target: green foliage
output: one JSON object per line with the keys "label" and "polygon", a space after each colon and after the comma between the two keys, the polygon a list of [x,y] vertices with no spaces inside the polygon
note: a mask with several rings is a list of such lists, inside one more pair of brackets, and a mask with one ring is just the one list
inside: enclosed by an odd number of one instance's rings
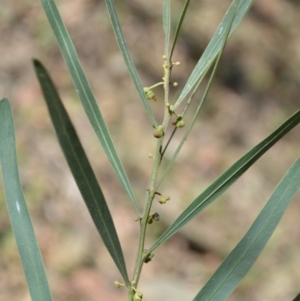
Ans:
{"label": "green foliage", "polygon": [[80,191],[89,211],[97,229],[106,247],[113,259],[127,285],[129,285],[129,281],[122,251],[112,218],[104,197],[95,175],[90,164],[70,119],[49,76],[45,69],[39,61],[34,60],[34,67],[43,92],[54,127],[60,144],[72,173]]}
{"label": "green foliage", "polygon": [[20,182],[16,152],[15,141],[15,133],[13,117],[10,105],[8,100],[4,98],[0,102],[0,160],[5,193],[10,219],[18,248],[31,297],[33,301],[51,301],[52,299],[42,259],[24,197],[22,187]]}
{"label": "green foliage", "polygon": [[[227,38],[226,28],[228,28],[228,24],[230,24],[230,29],[229,36],[233,33],[240,21],[252,4],[254,0],[234,0],[229,8],[217,30],[194,69],[191,74],[184,87],[180,95],[176,101],[174,105],[175,109],[180,105],[185,98],[192,90],[195,86],[204,73],[205,74],[212,64],[217,56],[222,50],[224,43],[224,38],[228,39]],[[231,19],[233,14],[233,20]],[[183,16],[185,15],[183,12]]]}
{"label": "green foliage", "polygon": [[127,67],[130,75],[133,81],[137,91],[149,117],[151,121],[153,126],[156,127],[157,123],[154,116],[149,104],[142,85],[138,74],[125,41],[115,8],[113,0],[105,0],[106,5],[109,16],[110,17],[115,36]]}
{"label": "green foliage", "polygon": [[203,288],[195,298],[194,301],[208,300],[213,301],[223,301],[228,297],[245,275],[251,267],[259,255],[274,231],[284,213],[294,196],[300,188],[300,158],[298,158],[279,184],[273,193],[270,199],[261,212],[251,227],[239,243],[223,262]]}
{"label": "green foliage", "polygon": [[208,187],[204,192],[197,197],[158,240],[148,251],[149,252],[153,251],[157,247],[177,232],[182,227],[197,215],[207,206],[211,203],[232,185],[245,171],[279,140],[287,133],[297,125],[300,123],[300,110],[292,116],[270,135],[241,158]]}
{"label": "green foliage", "polygon": [[[96,102],[96,100],[84,72],[79,60],[74,46],[61,18],[58,10],[53,0],[41,0],[50,24],[54,33],[63,56],[67,65],[75,87],[86,113],[95,132],[115,172],[126,191],[135,208],[136,211],[139,215],[139,210],[127,176],[118,156],[104,120]],[[145,99],[144,91],[142,93]]]}
{"label": "green foliage", "polygon": [[[163,205],[171,198],[158,192],[158,188],[172,167],[180,150],[191,131],[209,91],[222,54],[228,39],[252,4],[254,0],[233,0],[217,30],[191,74],[180,94],[173,102],[169,98],[172,69],[180,64],[171,60],[191,1],[186,0],[173,35],[173,41],[170,48],[170,41],[172,33],[171,22],[171,0],[163,0],[163,25],[165,36],[163,63],[163,80],[150,87],[143,87],[125,40],[113,0],[105,0],[106,5],[116,39],[138,94],[154,129],[153,134],[156,139],[156,150],[145,196],[143,212],[139,209],[130,182],[115,148],[109,132],[85,74],[82,68],[72,41],[58,11],[54,0],[41,0],[45,12],[61,51],[86,114],[114,171],[125,190],[138,216],[137,220],[140,227],[140,233],[134,270],[132,278],[128,277],[127,269],[119,239],[115,229],[113,220],[106,201],[72,123],[63,105],[52,81],[45,68],[38,60],[34,60],[34,66],[61,148],[95,225],[106,247],[124,280],[125,284],[114,282],[117,287],[126,286],[128,294],[128,301],[142,301],[143,293],[137,290],[144,263],[151,264],[151,260],[155,260],[153,250],[163,243],[199,214],[207,206],[217,199],[267,151],[278,141],[294,128],[300,121],[300,111],[296,112],[272,133],[243,156],[219,177],[193,201],[158,239],[149,250],[145,251],[145,242],[148,226],[160,220],[159,213],[150,213],[155,196],[159,194],[159,203]],[[17,160],[15,150],[15,133],[12,114],[8,100],[3,98],[0,103],[0,162],[9,214],[20,254],[32,300],[52,300],[40,253],[33,230],[19,179]],[[227,298],[249,270],[266,244],[300,185],[300,159],[298,159],[283,178],[268,202],[244,237],[224,261],[193,301],[212,300],[219,301]],[[160,125],[156,120],[148,102],[156,99],[153,89],[163,85],[165,95],[163,119]],[[200,85],[213,65],[210,78],[191,120],[186,120],[185,115]],[[162,169],[165,152],[176,131],[184,128],[185,132],[167,167]],[[172,134],[166,138],[170,126],[174,128]],[[179,113],[179,106],[184,102],[185,108]],[[176,120],[172,125],[170,121],[174,115]],[[158,178],[159,170],[163,171],[162,176]]]}

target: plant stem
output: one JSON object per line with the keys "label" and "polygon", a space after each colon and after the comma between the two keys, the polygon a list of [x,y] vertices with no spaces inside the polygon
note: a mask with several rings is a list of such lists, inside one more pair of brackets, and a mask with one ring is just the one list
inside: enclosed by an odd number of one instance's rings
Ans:
{"label": "plant stem", "polygon": [[[171,160],[163,173],[163,174],[159,180],[156,184],[155,189],[159,189],[158,188],[169,171],[173,165],[174,162],[183,145],[192,129],[198,115],[201,109],[203,104],[207,97],[209,91],[216,72],[218,66],[225,46],[224,44],[222,49],[218,55],[208,82],[204,92],[200,101],[197,108],[191,123],[190,124],[182,139],[175,152]],[[195,95],[199,85],[201,84],[202,78],[201,80],[197,85],[192,94],[189,101],[190,102]],[[186,107],[183,114],[182,115],[185,113],[187,106]],[[164,148],[163,155],[165,151],[165,149]]]}
{"label": "plant stem", "polygon": [[153,89],[159,86],[164,85],[164,82],[160,82],[158,83],[157,83],[149,87],[146,87],[149,89]]}
{"label": "plant stem", "polygon": [[153,199],[154,199],[155,193],[154,187],[157,176],[159,166],[160,162],[160,158],[161,154],[160,153],[163,141],[163,137],[157,140],[156,152],[150,180],[146,196],[146,200],[147,199],[143,215],[141,222],[141,229],[139,243],[138,248],[138,252],[136,261],[134,274],[133,281],[135,286],[137,287],[143,263],[144,248],[146,231],[147,225],[148,216],[149,216]]}
{"label": "plant stem", "polygon": [[132,287],[128,287],[128,299],[126,300],[131,301],[133,300],[133,295],[134,293],[132,289],[130,288]]}
{"label": "plant stem", "polygon": [[[148,217],[151,209],[153,200],[155,196],[156,190],[154,189],[157,178],[159,167],[161,162],[162,150],[164,136],[160,137],[162,138],[157,139],[156,151],[153,165],[147,191],[145,198],[146,201],[142,219],[141,218],[140,225],[141,227],[136,261],[134,270],[133,281],[135,288],[137,288],[140,276],[144,261],[144,250],[146,233]],[[169,87],[170,75],[172,64],[169,60],[165,59],[164,58],[165,62],[163,66],[164,70],[164,81],[165,101],[164,118],[162,124],[163,128],[164,133],[170,121],[171,116],[167,107],[169,96]]]}

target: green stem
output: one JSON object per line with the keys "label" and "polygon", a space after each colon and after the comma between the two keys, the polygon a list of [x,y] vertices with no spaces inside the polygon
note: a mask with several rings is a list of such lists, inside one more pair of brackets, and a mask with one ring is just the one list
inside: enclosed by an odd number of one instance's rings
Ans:
{"label": "green stem", "polygon": [[129,287],[128,290],[128,299],[126,300],[131,301],[133,300],[133,298],[134,293],[131,287]]}
{"label": "green stem", "polygon": [[[158,174],[159,167],[161,162],[161,153],[163,144],[164,136],[157,140],[156,151],[150,179],[148,186],[147,192],[145,198],[146,201],[142,219],[140,223],[141,227],[136,261],[133,278],[134,285],[137,289],[138,284],[144,261],[144,250],[148,216],[149,216],[156,190],[154,189]],[[166,105],[168,103],[169,93],[169,85],[171,65],[170,61],[166,59],[164,66],[164,79],[165,101],[165,106],[163,124],[162,123],[164,133],[168,125],[171,117],[168,109]]]}
{"label": "green stem", "polygon": [[177,127],[174,127],[174,128],[171,135],[168,140],[163,150],[161,155],[161,159],[163,158],[166,151],[169,145],[177,130]]}
{"label": "green stem", "polygon": [[143,215],[141,222],[141,229],[139,243],[138,247],[138,251],[135,268],[133,280],[136,287],[138,283],[143,264],[144,247],[147,225],[148,216],[149,216],[152,204],[155,194],[154,187],[157,176],[160,160],[160,152],[162,144],[163,138],[158,139],[156,149],[155,159],[152,170],[151,177],[148,188],[146,197],[147,199]]}
{"label": "green stem", "polygon": [[[171,160],[163,173],[163,174],[156,184],[155,189],[158,189],[165,177],[170,170],[174,163],[176,158],[188,136],[192,129],[195,122],[204,102],[206,99],[216,72],[220,59],[222,55],[223,51],[221,51],[217,57],[214,67],[212,72],[205,90],[199,103],[191,123],[190,124],[182,139],[175,152]],[[195,89],[194,93],[192,94],[191,98],[193,98],[198,88],[198,85]]]}
{"label": "green stem", "polygon": [[145,87],[148,88],[150,90],[151,90],[159,86],[164,85],[164,82],[161,82],[157,83],[149,87]]}

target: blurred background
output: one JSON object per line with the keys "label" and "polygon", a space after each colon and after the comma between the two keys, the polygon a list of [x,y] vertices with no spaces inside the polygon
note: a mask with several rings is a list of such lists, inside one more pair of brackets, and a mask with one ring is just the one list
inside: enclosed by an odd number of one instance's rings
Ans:
{"label": "blurred background", "polygon": [[[41,60],[50,71],[74,123],[96,173],[114,219],[128,266],[128,273],[132,275],[139,231],[133,208],[112,170],[85,115],[39,0],[1,0],[0,5],[0,97],[9,97],[14,111],[18,157],[23,188],[43,256],[54,300],[59,301],[73,301],[126,300],[125,290],[115,288],[113,282],[121,278],[94,227],[60,149],[30,61],[33,57]],[[300,32],[299,28],[300,2],[291,0],[257,0],[227,45],[211,91],[196,124],[168,178],[159,189],[162,194],[171,196],[171,200],[164,206],[154,203],[153,212],[159,212],[162,220],[149,226],[148,247],[206,187],[241,156],[272,132],[300,106]],[[219,199],[156,251],[152,262],[144,266],[140,287],[146,301],[170,300],[175,301],[191,300],[242,237],[264,205],[279,181],[299,154],[300,129],[297,127],[269,151]],[[69,31],[133,187],[141,207],[152,163],[147,154],[155,152],[155,140],[152,136],[153,130],[128,74],[114,38],[104,1],[88,0],[57,0],[57,4]],[[267,246],[247,276],[228,300],[257,300],[290,301],[300,292],[300,229],[299,225],[300,197],[298,193]],[[116,3],[124,33],[144,86],[151,86],[162,78],[163,53],[162,0],[123,0]],[[173,69],[173,79],[180,85],[172,90],[172,98],[182,88],[221,20],[231,1],[203,0],[191,3],[173,59],[182,65]],[[30,300],[8,215],[1,182],[0,194],[0,301],[26,301]],[[157,88],[157,102],[150,103],[158,120],[162,118],[163,106],[162,89]],[[172,24],[175,29],[184,1],[172,0]],[[166,155],[166,163],[170,159],[182,135],[179,130]],[[193,104],[185,119],[189,119],[195,109]]]}

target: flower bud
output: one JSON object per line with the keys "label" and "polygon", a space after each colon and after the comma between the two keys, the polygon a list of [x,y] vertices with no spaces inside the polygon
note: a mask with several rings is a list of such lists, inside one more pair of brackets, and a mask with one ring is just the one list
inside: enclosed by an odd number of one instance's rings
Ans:
{"label": "flower bud", "polygon": [[133,297],[133,301],[141,301],[143,297],[143,294],[140,292],[136,291]]}
{"label": "flower bud", "polygon": [[126,285],[123,283],[121,283],[117,281],[115,281],[114,284],[117,288],[121,288],[119,287],[124,286]]}
{"label": "flower bud", "polygon": [[160,204],[166,204],[166,202],[170,200],[170,197],[168,196],[161,196],[158,201]]}
{"label": "flower bud", "polygon": [[150,252],[152,253],[149,253],[148,255],[144,260],[145,263],[147,263],[151,261],[154,256],[154,253]]}
{"label": "flower bud", "polygon": [[164,126],[160,125],[155,129],[153,134],[155,138],[159,138],[163,137],[164,134],[163,127]]}
{"label": "flower bud", "polygon": [[185,123],[183,119],[179,118],[175,123],[176,128],[181,128],[185,126]]}
{"label": "flower bud", "polygon": [[153,222],[153,215],[149,215],[147,221],[148,224],[152,224]]}
{"label": "flower bud", "polygon": [[154,220],[155,221],[159,221],[160,217],[158,213],[153,213],[155,214],[150,214],[147,219],[147,223],[150,224],[152,224]]}
{"label": "flower bud", "polygon": [[152,216],[154,221],[159,221],[160,219],[160,215],[158,213],[154,213]]}
{"label": "flower bud", "polygon": [[156,97],[153,91],[148,88],[144,88],[144,91],[148,100],[152,100],[156,101]]}

